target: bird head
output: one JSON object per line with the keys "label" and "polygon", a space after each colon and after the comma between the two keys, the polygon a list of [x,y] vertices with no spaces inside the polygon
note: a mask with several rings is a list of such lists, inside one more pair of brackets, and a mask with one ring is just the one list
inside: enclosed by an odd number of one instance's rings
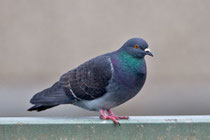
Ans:
{"label": "bird head", "polygon": [[146,41],[140,38],[133,38],[131,39],[130,39],[124,43],[124,44],[120,49],[120,50],[124,50],[125,51],[130,55],[135,57],[142,58],[146,55],[153,56],[153,55],[150,51],[148,47],[148,45]]}

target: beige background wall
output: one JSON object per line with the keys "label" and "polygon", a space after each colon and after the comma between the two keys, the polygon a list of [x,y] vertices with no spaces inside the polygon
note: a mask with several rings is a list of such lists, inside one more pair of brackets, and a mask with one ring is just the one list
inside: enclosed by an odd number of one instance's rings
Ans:
{"label": "beige background wall", "polygon": [[138,0],[109,0],[105,1],[93,0],[6,0],[0,0],[0,116],[71,116],[96,115],[97,113],[87,111],[71,106],[63,106],[41,113],[29,113],[25,110],[30,107],[29,100],[33,94],[51,85],[65,72],[77,66],[86,60],[101,54],[118,49],[126,40],[132,37],[141,37],[146,40],[155,56],[154,58],[147,57],[148,71],[148,78],[144,88],[139,95],[125,104],[113,110],[118,114],[137,115],[151,115],[210,114],[210,67],[209,63],[210,59],[210,0]]}

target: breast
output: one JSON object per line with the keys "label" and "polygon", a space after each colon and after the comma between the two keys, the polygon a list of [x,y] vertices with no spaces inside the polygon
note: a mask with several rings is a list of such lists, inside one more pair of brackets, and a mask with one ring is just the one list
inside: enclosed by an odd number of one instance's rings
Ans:
{"label": "breast", "polygon": [[121,76],[119,81],[119,77],[115,77],[113,81],[112,87],[109,88],[112,88],[112,91],[115,91],[116,94],[122,94],[126,96],[130,96],[128,98],[134,97],[141,89],[143,86],[145,82],[146,78],[146,73],[140,73],[142,74],[123,75]]}
{"label": "breast", "polygon": [[145,81],[147,72],[146,68],[146,64],[144,59],[136,61],[136,63],[131,65],[130,63],[127,63],[127,61],[124,63],[115,63],[113,64],[114,72],[113,77],[114,75],[114,81],[128,88],[136,88],[138,89],[142,87]]}
{"label": "breast", "polygon": [[[125,63],[125,64],[124,66],[116,63],[112,66],[114,66],[114,72],[112,80],[109,82],[111,83],[109,87],[108,88],[109,91],[111,91],[111,94],[114,94],[112,99],[117,101],[119,104],[123,103],[137,95],[143,86],[145,82],[146,78],[146,73],[147,75],[146,68],[146,64],[144,59],[141,61],[137,61],[138,64],[132,66],[132,67],[128,64],[130,63]],[[125,65],[128,65],[126,67]]]}

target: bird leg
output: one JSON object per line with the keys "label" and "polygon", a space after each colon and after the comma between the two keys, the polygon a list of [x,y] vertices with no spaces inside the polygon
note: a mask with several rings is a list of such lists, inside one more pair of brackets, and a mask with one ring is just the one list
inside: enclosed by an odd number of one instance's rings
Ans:
{"label": "bird leg", "polygon": [[121,119],[128,119],[130,117],[126,116],[117,116],[110,110],[112,109],[108,109],[107,111],[109,115],[115,118],[116,120]]}
{"label": "bird leg", "polygon": [[99,112],[101,113],[100,118],[100,119],[109,120],[113,120],[114,123],[119,125],[119,123],[116,118],[110,115],[110,116],[106,114],[104,110],[100,110]]}

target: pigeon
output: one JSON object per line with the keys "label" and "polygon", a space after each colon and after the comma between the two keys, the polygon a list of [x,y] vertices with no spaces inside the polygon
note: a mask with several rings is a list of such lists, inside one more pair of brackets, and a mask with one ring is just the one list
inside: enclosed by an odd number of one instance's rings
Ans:
{"label": "pigeon", "polygon": [[116,124],[119,124],[118,119],[128,119],[128,116],[118,116],[113,113],[111,109],[124,103],[138,94],[145,82],[147,73],[145,58],[146,55],[153,56],[153,55],[149,49],[147,43],[144,39],[138,38],[131,38],[122,45],[122,47],[115,51],[101,55],[87,61],[75,68],[62,75],[56,83],[50,87],[34,95],[30,101],[33,106],[27,110],[30,111],[41,111],[57,106],[61,104],[72,104],[87,110],[100,112],[100,119],[111,120]]}

